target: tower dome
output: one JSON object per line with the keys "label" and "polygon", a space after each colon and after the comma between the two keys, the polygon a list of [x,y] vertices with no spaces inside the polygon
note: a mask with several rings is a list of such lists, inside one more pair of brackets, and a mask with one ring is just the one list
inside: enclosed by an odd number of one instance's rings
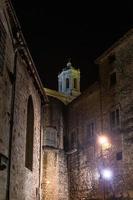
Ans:
{"label": "tower dome", "polygon": [[69,61],[67,64],[68,69],[69,68],[72,68],[72,63]]}
{"label": "tower dome", "polygon": [[71,96],[76,97],[80,95],[80,71],[79,69],[75,69],[72,65],[73,64],[69,61],[66,65],[66,66],[58,76],[58,91],[63,93],[69,96]]}

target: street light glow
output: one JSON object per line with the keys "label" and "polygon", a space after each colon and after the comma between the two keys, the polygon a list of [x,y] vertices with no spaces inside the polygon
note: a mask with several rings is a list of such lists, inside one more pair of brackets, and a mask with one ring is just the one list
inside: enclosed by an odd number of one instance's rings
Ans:
{"label": "street light glow", "polygon": [[111,147],[111,144],[108,137],[104,135],[100,135],[98,138],[98,141],[102,148],[102,150],[105,150]]}
{"label": "street light glow", "polygon": [[109,169],[103,169],[102,172],[102,177],[107,180],[110,180],[111,179],[113,175],[111,170]]}
{"label": "street light glow", "polygon": [[50,181],[47,180],[46,183],[49,184],[50,184]]}
{"label": "street light glow", "polygon": [[108,142],[108,138],[106,136],[102,135],[103,136],[99,136],[99,140],[98,140],[101,145],[109,143]]}

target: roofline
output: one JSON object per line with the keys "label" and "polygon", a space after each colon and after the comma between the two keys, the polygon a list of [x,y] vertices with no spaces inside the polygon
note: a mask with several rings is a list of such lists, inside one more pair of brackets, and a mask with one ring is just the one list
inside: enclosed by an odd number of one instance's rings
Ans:
{"label": "roofline", "polygon": [[10,0],[6,0],[5,3],[6,1],[6,8],[9,8],[9,12],[11,13],[8,13],[9,19],[11,14],[13,20],[15,24],[18,29],[21,39],[24,45],[24,49],[26,53],[27,58],[29,62],[29,66],[28,66],[30,69],[32,75],[39,90],[42,100],[46,103],[48,102],[48,99],[43,87],[43,85],[40,78],[35,66],[35,65],[29,50],[27,44],[23,35],[19,21],[17,17],[14,9],[12,4]]}
{"label": "roofline", "polygon": [[97,81],[92,84],[84,91],[76,98],[68,104],[68,106],[71,105],[76,102],[85,95],[89,93],[89,94],[93,94],[92,93],[99,90],[100,88],[100,86],[99,81]]}
{"label": "roofline", "polygon": [[125,34],[117,41],[109,48],[100,56],[94,61],[96,63],[94,64],[99,64],[102,59],[104,59],[104,57],[108,56],[110,53],[111,55],[111,53],[114,49],[115,48],[120,45],[121,45],[121,44],[124,40],[129,39],[127,38],[133,34],[133,28],[132,28]]}
{"label": "roofline", "polygon": [[74,98],[70,96],[68,96],[61,92],[59,92],[55,90],[47,88],[44,88],[45,91],[49,99],[49,97],[52,97],[58,100],[64,104],[64,105],[68,105],[71,101],[73,101]]}

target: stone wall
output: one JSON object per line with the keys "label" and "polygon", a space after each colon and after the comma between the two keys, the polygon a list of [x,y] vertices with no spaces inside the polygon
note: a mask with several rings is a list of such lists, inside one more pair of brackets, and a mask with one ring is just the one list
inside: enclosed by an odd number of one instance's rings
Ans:
{"label": "stone wall", "polygon": [[[68,145],[69,143],[68,150],[68,158],[69,180],[69,185],[70,199],[72,200],[98,198],[99,190],[98,192],[97,169],[97,163],[96,156],[97,148],[95,143],[97,135],[100,131],[101,127],[100,122],[100,100],[99,102],[100,97],[99,88],[97,83],[90,88],[83,94],[70,104],[69,103],[68,112]],[[89,131],[89,127],[93,122],[94,128],[93,135],[90,135]],[[75,142],[75,145],[71,144]],[[74,138],[72,137],[74,133]]]}
{"label": "stone wall", "polygon": [[59,157],[58,155],[58,151],[53,150],[53,152],[50,148],[50,150],[46,150],[46,148],[44,152],[43,150],[43,160],[42,162],[43,166],[43,170],[42,187],[42,199],[45,200],[57,200],[58,198],[59,185],[58,181],[59,177],[59,170],[58,161]]}
{"label": "stone wall", "polygon": [[[109,198],[113,196],[120,198],[133,198],[133,102],[133,92],[132,88],[133,82],[133,32],[132,30],[122,39],[101,57],[99,60],[100,83],[92,85],[86,91],[67,106],[60,101],[53,97],[49,97],[49,104],[45,105],[44,118],[42,122],[42,107],[40,93],[40,86],[37,81],[39,79],[36,70],[31,70],[33,63],[29,59],[27,50],[25,56],[21,50],[16,55],[13,49],[11,35],[9,29],[5,16],[9,19],[5,7],[4,0],[0,0],[0,25],[4,31],[5,43],[5,55],[3,64],[0,70],[0,152],[0,156],[4,156],[11,165],[10,171],[8,171],[8,164],[4,170],[0,169],[0,200],[6,200],[8,178],[10,177],[9,191],[11,200],[34,200],[39,199],[40,194],[40,175],[41,177],[41,200],[73,200],[102,199],[105,191],[105,198]],[[29,96],[33,99],[34,125],[33,131],[34,135],[33,150],[33,166],[32,170],[28,169],[25,164],[26,149],[27,117],[27,108]],[[103,168],[110,168],[113,174],[112,179],[108,181],[103,180],[102,173]],[[98,142],[98,136],[101,134],[107,135],[110,143],[106,146],[100,146]],[[14,79],[15,56],[17,55],[16,63],[16,79]],[[10,138],[11,139],[11,153],[9,150]],[[43,146],[42,155],[42,160],[41,160],[41,146]],[[13,99],[13,89],[15,92],[15,99]],[[41,141],[42,130],[43,132],[43,141]],[[14,105],[14,110],[12,110],[12,102]],[[5,10],[5,14],[3,13],[3,7]],[[16,80],[15,89],[13,87]],[[11,154],[11,164],[9,156]],[[42,161],[42,167],[39,165]]]}
{"label": "stone wall", "polygon": [[[94,199],[103,198],[104,192],[105,190],[105,198],[110,198],[114,196],[117,198],[133,198],[133,176],[132,178],[133,170],[132,156],[133,148],[132,142],[133,134],[132,106],[133,98],[133,89],[132,91],[133,79],[133,31],[131,30],[115,45],[102,56],[99,60],[100,84],[100,89],[91,87],[83,94],[71,103],[68,105],[68,126],[67,132],[68,144],[68,159],[69,183],[70,199]],[[98,135],[102,134],[106,135],[109,141],[107,146],[101,146],[98,142]],[[102,169],[109,168],[112,172],[112,178],[108,181],[103,179],[102,174]],[[95,124],[94,138],[88,135],[89,139],[87,139],[86,134],[90,132],[86,124],[93,123]],[[111,122],[113,117],[115,121]]]}
{"label": "stone wall", "polygon": [[[13,70],[13,57],[14,57],[11,39],[10,36],[7,24],[4,17],[3,10],[4,5],[3,3],[2,5],[3,1],[0,1],[0,20],[3,25],[6,32],[6,36],[5,53],[5,57],[3,66],[0,70],[0,131],[0,153],[8,158],[9,136],[10,127],[11,107],[12,87],[11,79],[10,75]],[[6,196],[7,176],[7,168],[3,170],[0,170],[0,198],[1,200],[5,200]]]}
{"label": "stone wall", "polygon": [[49,97],[49,104],[45,106],[45,120],[44,124],[45,124],[44,130],[43,147],[42,168],[43,168],[42,173],[42,199],[45,200],[68,200],[68,182],[67,163],[67,159],[64,151],[64,147],[63,140],[65,132],[65,122],[64,120],[65,108],[64,104],[55,98],[51,97]]}
{"label": "stone wall", "polygon": [[[119,197],[121,196],[133,198],[133,175],[132,177],[133,171],[133,162],[132,164],[133,156],[132,158],[133,146],[132,142],[133,134],[133,112],[132,110],[133,94],[132,86],[133,84],[133,32],[131,29],[124,37],[119,43],[116,47],[100,60],[100,71],[102,94],[102,102],[103,122],[103,126],[104,132],[107,132],[111,138],[112,148],[109,158],[111,161],[110,166],[114,172],[114,177],[113,184],[115,196]],[[119,107],[120,113],[120,125],[112,129],[110,125],[109,116],[110,112]],[[112,87],[110,84],[110,75],[113,71],[116,72],[116,83]],[[115,159],[118,152],[122,152],[122,159],[120,160]],[[111,56],[114,56],[114,59],[110,62]]]}
{"label": "stone wall", "polygon": [[[40,158],[41,136],[41,97],[39,87],[37,83],[38,74],[34,71],[34,76],[31,72],[32,66],[29,67],[29,62],[31,66],[32,62],[28,61],[29,57],[27,57],[28,63],[21,54],[19,50],[15,53],[13,49],[13,42],[11,34],[11,30],[12,26],[8,20],[10,20],[5,6],[9,4],[4,4],[4,1],[0,2],[0,19],[4,26],[6,33],[6,41],[5,52],[4,65],[0,71],[0,130],[0,154],[6,156],[9,166],[8,164],[5,170],[0,170],[0,199],[5,200],[7,191],[9,188],[9,195],[11,200],[31,200],[39,198],[40,176]],[[27,116],[27,109],[28,99],[31,94],[33,102],[34,117],[33,140],[33,167],[31,171],[25,166],[26,145]],[[10,154],[9,150],[10,142],[11,140],[11,163],[10,160]],[[14,71],[15,63],[16,65],[16,80]],[[7,184],[10,177],[10,183],[8,189]],[[13,89],[15,92],[15,100],[13,97]],[[13,86],[16,81],[15,88]],[[10,171],[8,171],[8,167],[10,167]],[[4,8],[5,13],[2,12]],[[14,110],[12,106],[12,105],[14,104]],[[15,55],[17,56],[15,61]]]}
{"label": "stone wall", "polygon": [[[40,142],[41,120],[41,102],[39,94],[34,85],[32,77],[29,74],[26,68],[26,63],[25,65],[24,59],[23,61],[19,55],[17,62],[17,70],[16,87],[15,104],[14,119],[12,148],[12,152],[11,173],[11,187],[10,191],[11,199],[13,200],[20,199],[25,199],[29,200],[32,199],[36,199],[38,194],[37,194],[39,190],[39,182],[40,176],[39,172],[40,152]],[[27,109],[28,99],[31,94],[31,96],[33,101],[34,117],[34,136],[33,143],[33,167],[32,171],[25,167],[26,142],[27,117]]]}

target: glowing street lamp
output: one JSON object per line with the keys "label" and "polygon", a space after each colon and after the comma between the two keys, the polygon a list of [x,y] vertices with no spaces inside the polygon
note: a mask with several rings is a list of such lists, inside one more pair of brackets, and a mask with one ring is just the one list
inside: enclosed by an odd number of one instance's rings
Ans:
{"label": "glowing street lamp", "polygon": [[106,168],[101,171],[101,176],[103,180],[103,200],[107,199],[106,198],[106,181],[110,181],[112,179],[113,175],[112,171],[108,168]]}
{"label": "glowing street lamp", "polygon": [[109,142],[109,140],[107,136],[103,135],[102,135],[98,137],[98,141],[102,148],[101,150],[104,149],[102,150],[108,149],[111,145]]}
{"label": "glowing street lamp", "polygon": [[108,143],[108,138],[106,136],[102,135],[100,137],[99,135],[98,142],[102,145]]}
{"label": "glowing street lamp", "polygon": [[111,180],[113,175],[112,171],[111,170],[107,168],[108,169],[103,169],[101,173],[103,178],[106,180]]}
{"label": "glowing street lamp", "polygon": [[104,135],[100,135],[98,138],[98,143],[100,144],[101,148],[101,153],[100,157],[102,160],[103,165],[102,163],[103,168],[100,173],[101,177],[103,180],[103,200],[107,199],[106,198],[106,190],[105,192],[106,188],[106,180],[108,180],[108,181],[112,179],[113,174],[111,170],[108,168],[104,168],[105,164],[104,163],[104,153],[106,153],[106,149],[110,148],[111,146],[110,141],[109,143],[109,139],[108,137]]}

